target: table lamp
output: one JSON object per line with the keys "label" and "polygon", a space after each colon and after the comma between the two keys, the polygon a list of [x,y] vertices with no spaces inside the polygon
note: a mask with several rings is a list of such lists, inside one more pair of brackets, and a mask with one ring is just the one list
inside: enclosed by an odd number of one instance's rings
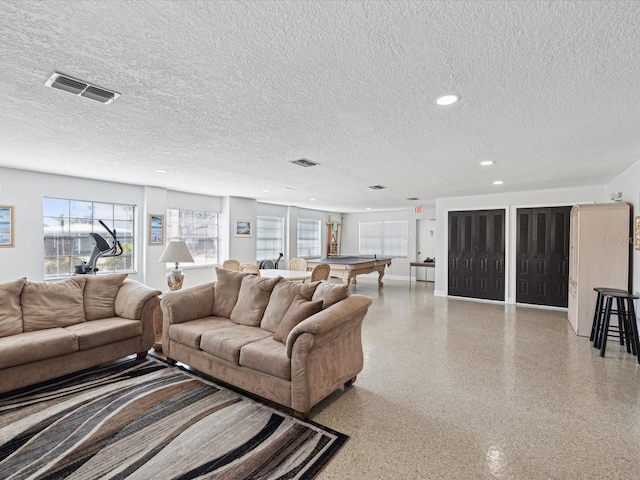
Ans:
{"label": "table lamp", "polygon": [[178,266],[179,262],[193,262],[194,260],[185,242],[183,241],[170,241],[158,261],[160,263],[175,263],[175,268],[170,270],[167,276],[167,283],[171,291],[179,290],[181,289],[184,277],[183,271]]}

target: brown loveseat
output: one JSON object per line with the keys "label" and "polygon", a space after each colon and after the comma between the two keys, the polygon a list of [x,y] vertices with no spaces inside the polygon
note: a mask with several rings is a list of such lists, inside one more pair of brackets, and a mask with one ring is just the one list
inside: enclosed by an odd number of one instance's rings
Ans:
{"label": "brown loveseat", "polygon": [[22,279],[0,284],[0,393],[54,378],[135,353],[143,357],[154,342],[153,311],[158,305],[160,292],[136,281],[126,279],[126,274],[93,276],[78,276],[58,282],[32,282]]}
{"label": "brown loveseat", "polygon": [[163,350],[171,364],[178,360],[202,372],[239,388],[293,409],[296,416],[305,418],[311,407],[342,385],[350,385],[363,367],[363,353],[361,341],[361,325],[372,299],[361,295],[349,295],[348,287],[325,282],[297,283],[278,278],[268,279],[217,268],[217,281],[165,294],[161,302],[163,317]]}

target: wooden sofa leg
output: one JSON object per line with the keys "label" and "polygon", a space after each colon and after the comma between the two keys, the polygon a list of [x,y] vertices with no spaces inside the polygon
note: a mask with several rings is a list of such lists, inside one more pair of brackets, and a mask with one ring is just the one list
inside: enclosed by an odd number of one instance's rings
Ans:
{"label": "wooden sofa leg", "polygon": [[166,359],[167,363],[171,366],[175,366],[177,362],[177,361],[171,358],[166,357],[168,358]]}
{"label": "wooden sofa leg", "polygon": [[301,420],[305,420],[307,417],[309,413],[309,411],[305,412],[300,412],[296,410],[293,411],[293,416],[297,419]]}
{"label": "wooden sofa leg", "polygon": [[357,377],[357,375],[355,376],[343,384],[347,388],[351,387],[354,382],[356,381]]}
{"label": "wooden sofa leg", "polygon": [[148,353],[147,351],[143,352],[138,352],[136,357],[138,360],[146,358],[146,357]]}

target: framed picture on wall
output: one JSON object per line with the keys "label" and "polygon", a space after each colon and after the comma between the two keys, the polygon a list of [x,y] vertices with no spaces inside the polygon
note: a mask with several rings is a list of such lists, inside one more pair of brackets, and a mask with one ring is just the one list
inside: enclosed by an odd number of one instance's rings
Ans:
{"label": "framed picture on wall", "polygon": [[160,214],[149,214],[148,219],[148,226],[149,230],[148,235],[148,245],[164,245],[164,215]]}
{"label": "framed picture on wall", "polygon": [[635,219],[635,248],[636,250],[640,250],[640,216],[636,216]]}
{"label": "framed picture on wall", "polygon": [[6,206],[0,205],[0,247],[14,247],[14,235],[13,210],[13,206]]}
{"label": "framed picture on wall", "polygon": [[235,224],[235,237],[252,237],[252,221],[243,219],[236,219]]}

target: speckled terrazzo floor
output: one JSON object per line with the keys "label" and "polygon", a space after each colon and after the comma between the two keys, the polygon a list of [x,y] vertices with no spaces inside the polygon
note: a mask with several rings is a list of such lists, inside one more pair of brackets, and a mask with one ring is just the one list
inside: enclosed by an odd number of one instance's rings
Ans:
{"label": "speckled terrazzo floor", "polygon": [[586,338],[575,336],[563,312],[433,297],[433,283],[419,283],[410,293],[406,282],[385,279],[385,286],[379,290],[374,280],[366,278],[350,288],[375,300],[363,324],[365,367],[352,388],[336,392],[313,409],[309,418],[352,436],[348,442],[317,478],[321,479],[608,479],[640,479],[640,369],[635,358],[611,341],[605,358],[599,357]]}

